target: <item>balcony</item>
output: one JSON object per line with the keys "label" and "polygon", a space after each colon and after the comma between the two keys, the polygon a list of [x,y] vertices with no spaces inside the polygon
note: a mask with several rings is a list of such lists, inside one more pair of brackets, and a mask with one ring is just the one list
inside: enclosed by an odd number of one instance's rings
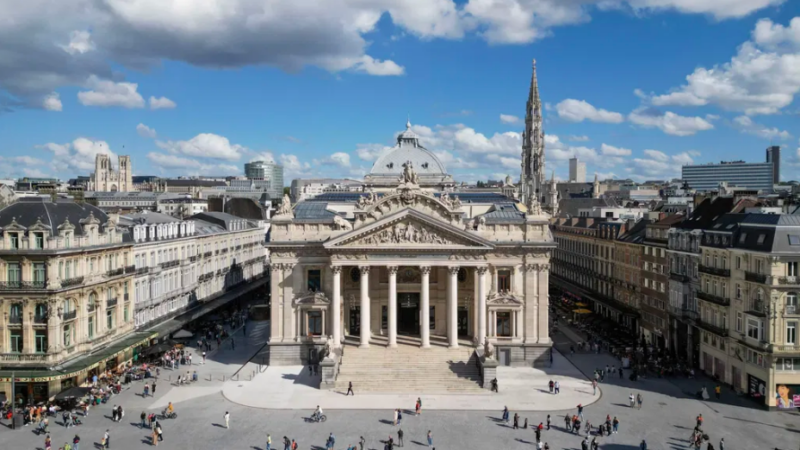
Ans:
{"label": "balcony", "polygon": [[729,333],[727,329],[714,325],[703,320],[697,320],[696,323],[698,327],[722,337],[727,337]]}
{"label": "balcony", "polygon": [[687,283],[691,281],[691,279],[689,275],[675,272],[670,272],[670,278],[675,281],[683,283]]}
{"label": "balcony", "polygon": [[774,344],[770,346],[773,353],[789,353],[800,354],[800,345],[793,344],[783,345],[774,345]]}
{"label": "balcony", "polygon": [[800,286],[800,277],[796,276],[783,276],[777,277],[775,279],[779,285],[790,286]]}
{"label": "balcony", "polygon": [[723,306],[730,306],[730,299],[714,295],[705,292],[699,291],[696,294],[697,298]]}
{"label": "balcony", "polygon": [[762,284],[766,284],[767,276],[767,275],[754,272],[745,271],[745,280],[751,282],[759,283]]}
{"label": "balcony", "polygon": [[78,285],[82,285],[84,281],[84,276],[79,276],[81,277],[75,277],[62,280],[61,283],[62,288],[70,287]]}
{"label": "balcony", "polygon": [[746,313],[752,315],[762,317],[766,317],[765,304],[763,301],[758,300],[754,300],[746,304],[745,311]]}
{"label": "balcony", "polygon": [[116,306],[118,302],[118,298],[114,297],[116,298],[107,299],[106,303],[106,307],[109,308]]}
{"label": "balcony", "polygon": [[46,289],[46,281],[7,281],[5,282],[0,282],[0,290],[21,290],[42,289]]}
{"label": "balcony", "polygon": [[96,303],[90,303],[88,304],[87,305],[87,311],[90,313],[95,311],[97,307]]}
{"label": "balcony", "polygon": [[205,252],[203,255],[203,257],[207,258],[212,256],[212,252],[208,251],[210,252]]}
{"label": "balcony", "polygon": [[47,324],[48,320],[48,318],[47,314],[35,314],[33,320],[34,324],[39,324],[39,325],[43,324]]}
{"label": "balcony", "polygon": [[134,265],[129,265],[131,266],[127,266],[124,268],[124,272],[127,274],[135,273],[136,271],[136,269]]}
{"label": "balcony", "polygon": [[197,261],[198,260],[198,256],[190,256],[189,259],[190,263],[193,263]]}
{"label": "balcony", "polygon": [[235,247],[235,251],[236,249],[237,251],[242,249],[242,245],[239,245]]}
{"label": "balcony", "polygon": [[725,277],[730,277],[730,270],[728,269],[717,268],[703,265],[699,265],[698,268],[699,272],[700,272],[716,276]]}
{"label": "balcony", "polygon": [[13,325],[14,324],[22,324],[22,316],[20,315],[11,315],[10,317],[9,315],[8,323]]}
{"label": "balcony", "polygon": [[800,314],[800,307],[799,309],[797,305],[786,305],[785,308],[784,313],[787,315],[796,315]]}
{"label": "balcony", "polygon": [[73,311],[64,312],[62,316],[62,321],[67,321],[74,320],[77,316],[77,310],[71,310]]}
{"label": "balcony", "polygon": [[149,271],[149,267],[141,267],[136,270],[136,275],[140,275],[147,274]]}
{"label": "balcony", "polygon": [[171,261],[160,263],[160,267],[163,269],[168,269],[180,265],[180,260],[175,260]]}
{"label": "balcony", "polygon": [[113,277],[121,275],[125,274],[124,273],[124,269],[122,268],[117,268],[119,269],[114,269],[106,271],[106,277]]}

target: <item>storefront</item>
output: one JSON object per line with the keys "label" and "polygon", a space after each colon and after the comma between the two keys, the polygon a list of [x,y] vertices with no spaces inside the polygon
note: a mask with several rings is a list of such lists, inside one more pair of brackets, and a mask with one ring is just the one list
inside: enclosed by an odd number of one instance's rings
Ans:
{"label": "storefront", "polygon": [[767,385],[765,381],[759,378],[752,375],[753,374],[748,374],[748,397],[749,397],[757,401],[761,404],[766,404],[765,399],[766,394],[767,390],[766,387]]}

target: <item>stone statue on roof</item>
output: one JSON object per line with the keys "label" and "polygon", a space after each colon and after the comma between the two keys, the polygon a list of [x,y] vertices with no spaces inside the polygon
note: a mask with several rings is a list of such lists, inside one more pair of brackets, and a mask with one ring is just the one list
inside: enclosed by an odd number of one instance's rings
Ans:
{"label": "stone statue on roof", "polygon": [[399,181],[404,184],[419,185],[419,179],[418,174],[414,171],[413,167],[413,163],[411,161],[407,161],[407,162],[403,164],[404,169],[401,176]]}
{"label": "stone statue on roof", "polygon": [[292,207],[291,200],[288,194],[284,194],[281,204],[278,209],[277,215],[292,215]]}

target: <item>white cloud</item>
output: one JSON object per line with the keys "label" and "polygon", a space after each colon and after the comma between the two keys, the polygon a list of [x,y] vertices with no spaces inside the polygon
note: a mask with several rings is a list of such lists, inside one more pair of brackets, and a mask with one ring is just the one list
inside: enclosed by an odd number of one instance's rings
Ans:
{"label": "white cloud", "polygon": [[52,158],[49,159],[53,172],[66,174],[70,176],[77,174],[88,174],[94,171],[95,157],[98,154],[108,154],[114,163],[118,157],[110,150],[107,142],[100,140],[93,140],[83,137],[79,137],[71,143],[60,144],[54,143],[47,143],[37,147],[52,153]]}
{"label": "white cloud", "polygon": [[182,175],[231,175],[240,173],[240,168],[234,165],[226,164],[209,163],[172,154],[168,154],[153,152],[146,154],[149,161],[163,172],[170,172]]}
{"label": "white cloud", "polygon": [[733,119],[734,127],[738,128],[741,132],[751,134],[769,140],[776,139],[787,140],[791,138],[792,136],[787,130],[779,130],[777,127],[769,128],[765,125],[754,122],[749,116],[740,116]]}
{"label": "white cloud", "polygon": [[390,60],[378,60],[373,58],[368,55],[363,55],[358,62],[354,63],[350,68],[351,70],[377,76],[399,76],[405,74],[405,68]]}
{"label": "white cloud", "polygon": [[768,19],[760,20],[753,31],[753,41],[748,41],[741,45],[736,54],[729,62],[708,68],[700,67],[686,77],[687,83],[667,94],[656,96],[651,99],[654,105],[699,106],[713,104],[727,110],[743,112],[748,115],[776,113],[793,102],[795,96],[800,90],[800,28],[800,18],[794,18],[789,27],[773,23]]}
{"label": "white cloud", "polygon": [[589,137],[585,135],[571,135],[567,137],[568,140],[576,142],[582,142],[589,141]]}
{"label": "white cloud", "polygon": [[78,92],[78,98],[81,103],[86,106],[92,106],[111,107],[116,106],[128,108],[143,108],[145,103],[143,97],[137,92],[138,84],[126,82],[115,82],[107,80],[103,80],[93,75],[88,78],[86,85],[90,90]]}
{"label": "white cloud", "polygon": [[275,162],[275,160],[274,155],[270,152],[262,152],[258,153],[250,159],[250,162],[259,161],[271,162]]}
{"label": "white cloud", "polygon": [[280,154],[280,162],[286,173],[286,179],[288,180],[300,177],[309,176],[311,173],[311,167],[309,163],[305,162],[301,162],[297,156],[292,154]]}
{"label": "white cloud", "polygon": [[[477,161],[471,160],[465,160],[465,159],[445,150],[433,152],[445,166],[448,169],[470,169],[477,168],[481,165]],[[516,165],[519,169],[519,160],[517,160]]]}
{"label": "white cloud", "polygon": [[514,158],[506,157],[492,154],[487,156],[487,160],[499,163],[501,167],[505,168],[510,169],[520,170],[521,162],[519,158]]}
{"label": "white cloud", "polygon": [[356,153],[358,157],[362,160],[367,161],[374,161],[392,150],[392,147],[379,144],[357,144]]}
{"label": "white cloud", "polygon": [[603,155],[618,156],[628,156],[633,152],[629,149],[612,146],[604,143],[601,146],[601,152]]}
{"label": "white cloud", "polygon": [[225,137],[211,133],[201,133],[186,141],[156,141],[157,146],[171,153],[179,153],[190,156],[208,158],[231,160],[238,160],[246,148],[237,144],[231,144],[229,140]]}
{"label": "white cloud", "polygon": [[71,55],[86,53],[95,49],[95,45],[91,38],[91,34],[87,31],[83,30],[75,30],[70,33],[70,42],[66,45],[62,46],[63,50]]}
{"label": "white cloud", "polygon": [[52,92],[52,93],[46,96],[43,101],[42,105],[45,110],[52,111],[62,111],[63,107],[62,103],[60,99],[60,95],[56,92]]}
{"label": "white cloud", "polygon": [[177,106],[175,102],[163,96],[158,98],[151,96],[149,99],[150,110],[165,109],[173,109]]}
{"label": "white cloud", "polygon": [[341,168],[346,168],[351,166],[350,155],[344,152],[336,152],[327,157],[322,159],[314,160],[315,165],[326,165],[335,166]]}
{"label": "white cloud", "polygon": [[690,164],[694,163],[693,156],[699,156],[699,153],[695,151],[688,151],[670,155],[658,150],[648,149],[643,151],[645,158],[635,158],[630,161],[626,170],[633,178],[640,181],[646,178],[651,178],[668,179],[680,176],[680,169],[682,165]]}
{"label": "white cloud", "polygon": [[664,113],[651,108],[640,108],[630,113],[628,117],[629,121],[637,125],[648,128],[658,128],[667,134],[678,136],[687,136],[696,134],[698,132],[713,129],[714,127],[711,123],[700,117],[688,117],[679,115],[669,111]]}
{"label": "white cloud", "polygon": [[146,138],[156,138],[157,134],[155,130],[147,126],[142,123],[140,123],[136,126],[136,130],[139,135]]}
{"label": "white cloud", "polygon": [[513,115],[501,114],[500,115],[500,120],[502,123],[509,124],[515,124],[520,122],[522,120],[518,117]]}
{"label": "white cloud", "polygon": [[594,122],[611,123],[620,123],[624,121],[624,117],[619,113],[597,108],[585,101],[572,99],[566,99],[556,105],[556,110],[560,118],[573,122],[580,122],[587,120]]}
{"label": "white cloud", "polygon": [[665,162],[669,160],[669,158],[666,154],[662,152],[657,150],[648,149],[643,151],[643,153],[651,159],[661,162]]}

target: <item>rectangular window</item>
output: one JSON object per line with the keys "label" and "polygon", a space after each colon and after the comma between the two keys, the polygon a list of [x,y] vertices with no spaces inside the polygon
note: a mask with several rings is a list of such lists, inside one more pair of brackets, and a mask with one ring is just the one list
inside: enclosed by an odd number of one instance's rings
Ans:
{"label": "rectangular window", "polygon": [[747,333],[748,337],[758,340],[760,340],[760,324],[759,320],[747,318]]}
{"label": "rectangular window", "polygon": [[737,256],[736,259],[736,269],[741,269],[741,262],[742,260],[740,256]]}
{"label": "rectangular window", "polygon": [[63,343],[64,347],[70,347],[72,344],[72,328],[71,324],[68,324],[63,327]]}
{"label": "rectangular window", "polygon": [[10,248],[13,249],[19,249],[19,238],[18,233],[9,233],[10,241]]}
{"label": "rectangular window", "polygon": [[129,320],[129,309],[128,305],[125,305],[123,309],[124,321],[126,324]]}
{"label": "rectangular window", "polygon": [[790,262],[788,263],[787,264],[787,276],[791,276],[794,277],[798,275],[798,262]]}
{"label": "rectangular window", "polygon": [[497,337],[510,337],[512,332],[511,321],[511,313],[506,311],[507,312],[496,312],[496,321]]}
{"label": "rectangular window", "polygon": [[786,324],[786,344],[790,344],[794,345],[797,341],[797,329],[798,321],[788,321]]}
{"label": "rectangular window", "polygon": [[308,291],[313,292],[321,292],[321,270],[317,269],[312,269],[307,271],[308,278],[307,287]]}
{"label": "rectangular window", "polygon": [[46,353],[48,348],[47,339],[47,330],[35,330],[35,351],[38,353]]}
{"label": "rectangular window", "polygon": [[312,310],[307,313],[308,327],[308,334],[315,336],[319,336],[322,335],[322,315],[321,311],[316,310]]}
{"label": "rectangular window", "polygon": [[511,270],[498,270],[498,291],[511,291]]}
{"label": "rectangular window", "polygon": [[21,353],[23,350],[23,339],[21,330],[10,330],[10,349],[12,353]]}
{"label": "rectangular window", "polygon": [[33,263],[33,281],[35,285],[39,286],[43,286],[45,283],[45,263]]}
{"label": "rectangular window", "polygon": [[114,309],[110,309],[112,310],[107,310],[106,314],[107,328],[109,330],[113,329],[114,323],[113,317]]}
{"label": "rectangular window", "polygon": [[737,282],[736,287],[736,297],[737,299],[741,299],[741,287]]}
{"label": "rectangular window", "polygon": [[761,274],[762,272],[763,261],[759,259],[760,260],[756,260],[756,273]]}
{"label": "rectangular window", "polygon": [[743,326],[743,317],[741,312],[737,312],[736,315],[736,331],[738,332],[742,332]]}
{"label": "rectangular window", "polygon": [[94,319],[94,315],[90,315],[88,318],[88,335],[89,339],[93,339],[94,337],[95,332]]}
{"label": "rectangular window", "polygon": [[44,233],[39,232],[35,232],[37,233],[34,233],[34,248],[37,249],[43,249],[44,247]]}
{"label": "rectangular window", "polygon": [[19,284],[21,280],[21,272],[19,263],[7,263],[7,280],[10,285]]}

